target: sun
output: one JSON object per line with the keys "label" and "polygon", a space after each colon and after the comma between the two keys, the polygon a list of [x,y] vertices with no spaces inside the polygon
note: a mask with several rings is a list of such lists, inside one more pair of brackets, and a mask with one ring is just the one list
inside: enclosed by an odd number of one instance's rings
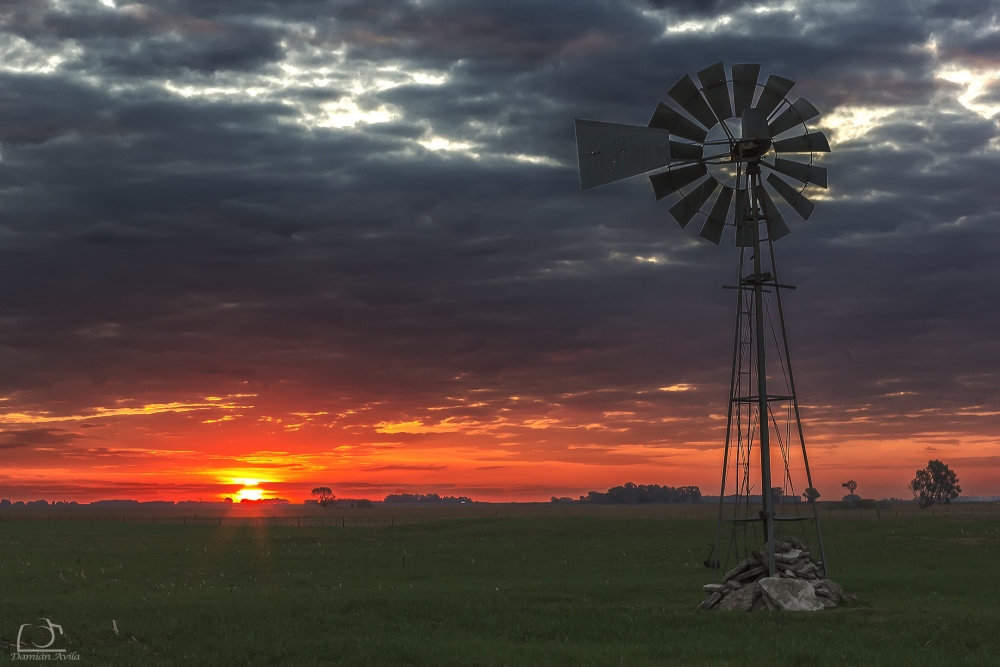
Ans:
{"label": "sun", "polygon": [[259,488],[259,480],[253,479],[241,479],[237,482],[243,484],[243,488],[237,492],[235,500],[239,501],[246,500],[258,501],[262,499],[264,491]]}
{"label": "sun", "polygon": [[244,488],[238,491],[236,498],[238,501],[247,500],[261,500],[263,496],[263,490],[256,488]]}

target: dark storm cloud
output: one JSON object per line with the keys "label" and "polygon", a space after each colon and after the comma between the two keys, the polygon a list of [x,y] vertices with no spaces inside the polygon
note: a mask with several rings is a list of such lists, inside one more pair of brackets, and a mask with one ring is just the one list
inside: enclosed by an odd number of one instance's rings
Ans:
{"label": "dark storm cloud", "polygon": [[[992,403],[999,382],[996,301],[996,123],[957,102],[963,86],[937,77],[941,63],[998,69],[990,3],[800,3],[764,11],[736,2],[581,2],[566,6],[533,2],[164,2],[108,8],[97,2],[48,3],[20,0],[0,9],[6,56],[0,79],[0,281],[1,388],[25,407],[107,405],[120,398],[220,392],[246,386],[303,400],[351,405],[377,400],[405,415],[477,388],[493,392],[476,418],[487,418],[501,398],[516,394],[596,412],[635,405],[637,392],[684,381],[700,391],[650,396],[644,409],[723,413],[731,303],[718,287],[734,273],[732,249],[720,251],[679,230],[642,178],[581,194],[575,172],[573,117],[643,123],[677,77],[714,62],[763,62],[765,71],[790,77],[819,108],[887,108],[892,112],[854,139],[844,138],[824,163],[831,171],[830,198],[780,246],[784,276],[801,286],[787,303],[802,392],[831,415],[859,404],[900,416],[932,403],[943,410]],[[379,121],[336,124],[337,112]],[[979,102],[995,104],[995,79]]]}
{"label": "dark storm cloud", "polygon": [[79,434],[60,429],[42,428],[29,429],[7,430],[0,432],[0,449],[12,449],[30,447],[38,445],[51,447],[58,445],[66,445],[81,437]]}

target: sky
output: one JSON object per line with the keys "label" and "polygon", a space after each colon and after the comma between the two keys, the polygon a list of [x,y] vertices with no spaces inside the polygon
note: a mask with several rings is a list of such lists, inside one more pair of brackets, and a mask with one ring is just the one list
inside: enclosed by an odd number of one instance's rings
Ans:
{"label": "sky", "polygon": [[1000,278],[997,175],[1000,170],[1000,6],[994,2],[863,2],[595,1],[232,1],[6,0],[0,7],[0,494],[17,499],[217,499],[239,493],[302,500],[320,483],[342,498],[428,491],[485,500],[545,500],[625,483],[696,485],[718,493],[732,348],[733,297],[719,287],[735,279],[739,254],[730,235],[718,248],[675,223],[642,176],[581,193],[572,120],[582,118],[643,125],[675,81],[717,61],[762,63],[762,73],[786,76],[823,114],[814,125],[830,138],[829,189],[812,195],[817,211],[776,245],[782,280],[797,286],[783,301],[807,445],[821,498],[838,499],[851,478],[863,497],[909,497],[907,482],[933,457],[957,470],[965,494],[1000,495]]}

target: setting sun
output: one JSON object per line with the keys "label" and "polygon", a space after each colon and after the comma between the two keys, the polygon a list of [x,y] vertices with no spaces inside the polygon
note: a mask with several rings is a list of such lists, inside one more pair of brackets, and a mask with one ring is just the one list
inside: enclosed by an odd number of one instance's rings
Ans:
{"label": "setting sun", "polygon": [[250,479],[237,480],[245,486],[237,492],[235,500],[239,502],[245,500],[257,501],[262,499],[263,497],[264,490],[258,487],[259,481]]}
{"label": "setting sun", "polygon": [[256,488],[242,488],[237,494],[236,498],[238,501],[247,500],[261,500],[263,496],[263,490]]}

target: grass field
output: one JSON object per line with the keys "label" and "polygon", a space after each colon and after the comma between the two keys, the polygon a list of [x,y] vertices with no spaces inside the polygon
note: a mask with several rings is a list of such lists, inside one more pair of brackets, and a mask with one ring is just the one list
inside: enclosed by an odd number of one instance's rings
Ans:
{"label": "grass field", "polygon": [[0,522],[2,601],[0,608],[0,637],[6,646],[0,662],[9,661],[19,626],[45,616],[65,629],[58,645],[80,654],[80,665],[782,665],[1000,665],[1000,520],[963,517],[827,521],[824,525],[833,577],[860,599],[846,607],[814,614],[749,614],[694,611],[710,573],[701,565],[715,525],[706,519],[598,516],[481,517],[372,528],[176,525],[139,523],[26,521]]}

